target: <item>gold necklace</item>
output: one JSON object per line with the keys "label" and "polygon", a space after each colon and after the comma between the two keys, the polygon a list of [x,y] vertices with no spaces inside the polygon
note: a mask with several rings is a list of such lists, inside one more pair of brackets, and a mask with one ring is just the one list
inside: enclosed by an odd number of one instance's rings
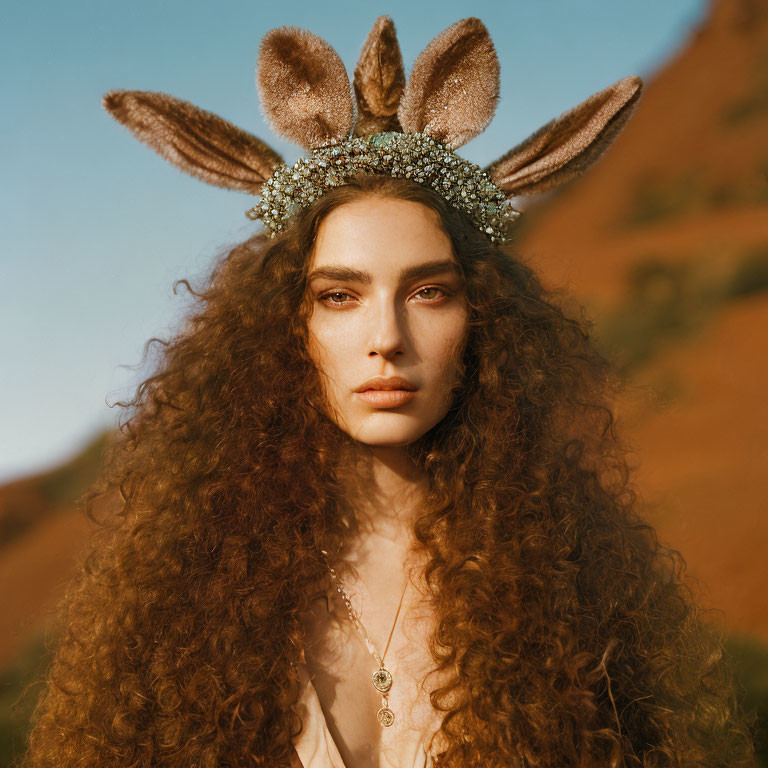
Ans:
{"label": "gold necklace", "polygon": [[[369,638],[358,615],[352,606],[350,599],[342,586],[334,569],[328,563],[328,570],[347,609],[349,617],[355,629],[361,637],[367,648],[378,664],[378,669],[372,673],[372,682],[377,691],[382,694],[382,705],[377,712],[377,720],[382,727],[389,727],[394,723],[395,715],[389,705],[389,692],[393,683],[393,678],[391,672],[385,668],[384,659],[389,647],[409,583],[409,579],[407,577],[400,599],[393,624],[389,634],[383,656],[379,655]],[[323,550],[322,554],[327,556],[327,552]]]}

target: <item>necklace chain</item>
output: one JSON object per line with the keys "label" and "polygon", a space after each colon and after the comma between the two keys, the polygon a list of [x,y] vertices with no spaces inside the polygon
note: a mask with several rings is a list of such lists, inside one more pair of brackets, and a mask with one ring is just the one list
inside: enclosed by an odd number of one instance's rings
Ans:
{"label": "necklace chain", "polygon": [[383,655],[380,656],[367,634],[360,618],[354,608],[335,571],[327,561],[327,552],[322,549],[322,553],[326,558],[326,563],[330,575],[346,607],[351,623],[360,636],[369,652],[376,661],[378,668],[372,675],[373,686],[382,694],[382,705],[377,712],[378,722],[384,727],[389,727],[394,723],[395,715],[389,706],[389,691],[393,683],[392,674],[386,669],[384,661],[391,642],[409,582],[407,578],[400,599],[392,627],[389,634]]}

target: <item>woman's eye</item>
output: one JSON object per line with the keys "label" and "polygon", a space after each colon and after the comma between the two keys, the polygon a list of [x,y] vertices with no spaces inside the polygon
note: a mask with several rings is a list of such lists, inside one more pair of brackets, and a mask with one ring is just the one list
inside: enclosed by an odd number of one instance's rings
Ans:
{"label": "woman's eye", "polygon": [[341,305],[349,302],[343,301],[338,301],[331,298],[332,297],[347,297],[350,295],[347,293],[338,291],[335,291],[320,295],[319,300],[331,305]]}
{"label": "woman's eye", "polygon": [[415,295],[418,295],[431,292],[437,292],[437,294],[433,293],[429,296],[426,297],[427,300],[436,298],[440,298],[440,294],[445,295],[445,291],[440,288],[436,286],[429,286],[419,290]]}

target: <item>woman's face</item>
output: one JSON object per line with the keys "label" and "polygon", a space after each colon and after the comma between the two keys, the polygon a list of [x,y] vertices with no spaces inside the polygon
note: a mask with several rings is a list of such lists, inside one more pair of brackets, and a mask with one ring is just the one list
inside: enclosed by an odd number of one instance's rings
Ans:
{"label": "woman's face", "polygon": [[[420,203],[389,198],[363,198],[331,210],[320,225],[309,265],[308,281],[312,310],[308,323],[309,352],[321,375],[329,417],[352,438],[368,445],[399,446],[414,442],[442,419],[452,403],[451,389],[458,381],[458,361],[463,351],[468,325],[468,312],[461,276],[449,240],[436,213]],[[370,389],[380,377],[386,390]]]}

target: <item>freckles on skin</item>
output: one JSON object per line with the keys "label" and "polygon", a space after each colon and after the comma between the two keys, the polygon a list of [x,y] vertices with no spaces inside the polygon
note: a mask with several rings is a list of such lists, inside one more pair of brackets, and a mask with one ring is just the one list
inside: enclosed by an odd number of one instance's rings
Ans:
{"label": "freckles on skin", "polygon": [[[352,437],[370,443],[403,444],[415,439],[437,423],[449,408],[452,388],[458,381],[455,359],[466,339],[468,313],[461,274],[450,243],[435,213],[420,203],[388,198],[364,198],[335,208],[321,223],[309,267],[309,290],[312,309],[308,324],[310,353],[320,373],[330,417]],[[417,388],[414,399],[393,408],[378,407],[354,394],[356,389],[373,376],[402,376]]]}

